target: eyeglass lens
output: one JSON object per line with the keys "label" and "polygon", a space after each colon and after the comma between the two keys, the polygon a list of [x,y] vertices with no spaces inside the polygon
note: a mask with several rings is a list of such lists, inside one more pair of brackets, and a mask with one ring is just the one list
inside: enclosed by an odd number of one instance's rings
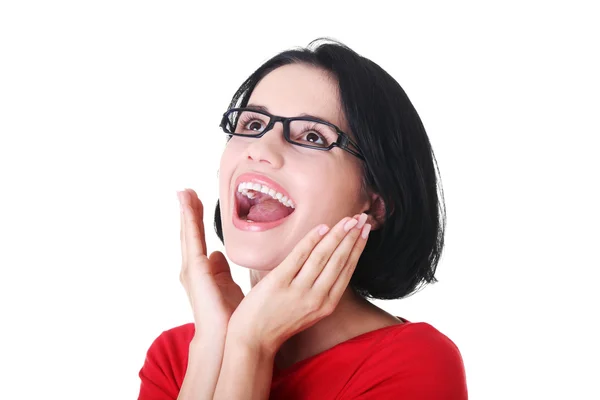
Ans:
{"label": "eyeglass lens", "polygon": [[[289,122],[289,132],[290,140],[299,144],[315,147],[327,147],[338,140],[338,133],[333,127],[322,123],[304,120],[293,120]],[[225,127],[228,133],[233,133],[241,135],[255,135],[261,133],[269,125],[270,117],[264,114],[258,112],[245,110],[246,111],[234,111],[229,114]]]}

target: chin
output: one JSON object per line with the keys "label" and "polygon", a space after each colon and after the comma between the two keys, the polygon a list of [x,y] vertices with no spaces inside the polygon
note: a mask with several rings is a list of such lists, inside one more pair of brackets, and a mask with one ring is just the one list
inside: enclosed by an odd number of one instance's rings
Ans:
{"label": "chin", "polygon": [[[225,252],[226,255],[229,260],[239,266],[254,270],[269,271],[273,269],[277,266],[284,260],[288,253],[283,245],[289,238],[286,234],[286,230],[282,232],[277,229],[270,229],[260,232],[255,232],[243,231],[237,228],[230,221],[231,216],[225,216],[226,220],[222,219],[222,224]],[[288,229],[290,232],[294,229]]]}
{"label": "chin", "polygon": [[276,260],[270,260],[268,255],[255,250],[252,250],[243,246],[239,246],[233,245],[231,249],[227,246],[225,246],[225,251],[229,260],[238,266],[254,270],[269,271],[275,268],[281,261],[277,262]]}

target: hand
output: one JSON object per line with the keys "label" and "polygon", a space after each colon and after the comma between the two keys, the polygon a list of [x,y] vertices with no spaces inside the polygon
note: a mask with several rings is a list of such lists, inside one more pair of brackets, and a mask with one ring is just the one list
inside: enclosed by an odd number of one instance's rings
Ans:
{"label": "hand", "polygon": [[242,290],[232,279],[230,268],[224,255],[218,251],[211,253],[210,257],[207,257],[204,227],[203,222],[203,206],[195,191],[187,189],[178,193],[181,209],[181,230],[180,234],[182,258],[180,280],[185,289],[192,307],[195,321],[196,337],[213,334],[226,334],[229,321],[232,314],[244,297]]}
{"label": "hand", "polygon": [[257,349],[274,355],[282,344],[293,335],[311,326],[334,311],[352,276],[360,255],[364,249],[367,239],[360,234],[361,230],[367,238],[371,225],[365,223],[366,215],[362,214],[359,219],[347,217],[343,219],[327,234],[327,226],[321,225],[310,231],[297,245],[281,264],[274,269],[255,285],[239,305],[232,316],[228,327],[227,338],[231,337]]}

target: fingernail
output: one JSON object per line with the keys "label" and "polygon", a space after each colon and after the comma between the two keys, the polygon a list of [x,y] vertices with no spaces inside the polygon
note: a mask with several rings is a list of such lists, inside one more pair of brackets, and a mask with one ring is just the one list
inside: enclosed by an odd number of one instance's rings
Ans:
{"label": "fingernail", "polygon": [[356,219],[352,218],[352,219],[345,223],[344,228],[345,231],[347,232],[355,226],[358,222]]}
{"label": "fingernail", "polygon": [[325,234],[329,229],[330,228],[326,225],[322,225],[319,229],[318,232],[321,236]]}
{"label": "fingernail", "polygon": [[368,236],[371,229],[371,224],[365,224],[362,230],[361,235],[363,239],[367,239]]}
{"label": "fingernail", "polygon": [[367,219],[367,215],[364,213],[362,213],[358,219],[358,223],[356,226],[357,229],[361,229],[364,225]]}

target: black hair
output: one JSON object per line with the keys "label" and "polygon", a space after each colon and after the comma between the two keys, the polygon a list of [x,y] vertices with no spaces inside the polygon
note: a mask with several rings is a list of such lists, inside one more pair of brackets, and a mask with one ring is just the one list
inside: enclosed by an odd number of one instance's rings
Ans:
{"label": "black hair", "polygon": [[[312,41],[307,47],[284,51],[268,60],[246,79],[234,95],[229,107],[246,107],[252,92],[260,80],[276,68],[293,63],[302,63],[320,68],[333,74],[338,83],[341,104],[348,125],[365,158],[363,165],[363,186],[380,195],[385,203],[385,220],[379,229],[372,231],[350,282],[353,291],[364,298],[397,299],[409,296],[428,283],[438,282],[434,275],[443,249],[446,217],[441,178],[433,150],[421,120],[410,100],[398,82],[378,65],[339,42],[323,38]],[[214,223],[217,236],[223,241],[219,204],[217,200]]]}

